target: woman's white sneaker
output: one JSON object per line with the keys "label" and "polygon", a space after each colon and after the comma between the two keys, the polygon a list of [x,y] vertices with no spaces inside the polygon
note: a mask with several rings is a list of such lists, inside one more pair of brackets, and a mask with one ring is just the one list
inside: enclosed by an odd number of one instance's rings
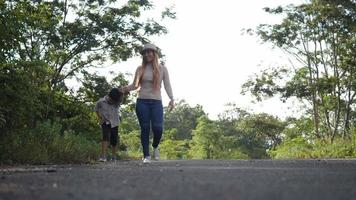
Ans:
{"label": "woman's white sneaker", "polygon": [[107,162],[107,161],[106,157],[103,156],[99,158],[99,162]]}
{"label": "woman's white sneaker", "polygon": [[144,164],[148,164],[151,163],[150,157],[145,157],[144,159],[143,157],[143,162]]}
{"label": "woman's white sneaker", "polygon": [[160,158],[160,156],[158,148],[154,148],[153,152],[153,156],[155,160],[159,160]]}

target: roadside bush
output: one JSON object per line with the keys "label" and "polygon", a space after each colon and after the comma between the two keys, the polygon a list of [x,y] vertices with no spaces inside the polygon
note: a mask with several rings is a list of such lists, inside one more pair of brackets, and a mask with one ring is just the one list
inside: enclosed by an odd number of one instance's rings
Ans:
{"label": "roadside bush", "polygon": [[139,133],[138,129],[127,134],[124,134],[120,135],[120,143],[125,147],[124,152],[120,151],[119,150],[119,155],[122,157],[128,157],[132,158],[137,159],[142,157],[142,150],[140,138],[140,131]]}
{"label": "roadside bush", "polygon": [[166,159],[186,159],[186,155],[188,151],[188,142],[184,140],[174,140],[167,138],[168,139],[164,139],[160,145],[160,154],[161,158]]}
{"label": "roadside bush", "polygon": [[279,159],[296,159],[319,158],[356,158],[356,130],[354,127],[350,138],[343,138],[339,137],[335,138],[333,142],[317,139],[313,140],[312,142],[308,142],[306,139],[301,136],[296,137],[296,138],[285,141],[269,152],[269,154],[272,158]]}
{"label": "roadside bush", "polygon": [[72,131],[65,131],[64,134],[60,134],[62,126],[58,123],[49,121],[38,124],[35,129],[12,135],[6,138],[1,148],[1,153],[0,158],[2,164],[42,164],[65,163],[83,163],[91,161],[99,156],[99,146],[98,141],[91,141],[87,139],[81,134],[77,134]]}
{"label": "roadside bush", "polygon": [[291,158],[299,159],[303,159],[310,158],[311,156],[312,146],[306,139],[301,136],[298,136],[298,137],[288,140],[285,141],[272,150],[268,152],[271,157],[277,159],[293,159]]}

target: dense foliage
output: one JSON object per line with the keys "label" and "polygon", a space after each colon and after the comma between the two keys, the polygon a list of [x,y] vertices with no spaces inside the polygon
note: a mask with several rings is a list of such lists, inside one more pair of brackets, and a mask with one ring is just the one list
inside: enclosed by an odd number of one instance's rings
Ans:
{"label": "dense foliage", "polygon": [[[35,163],[62,163],[95,161],[99,155],[100,130],[93,112],[94,103],[107,93],[111,87],[128,84],[128,77],[121,73],[119,69],[111,75],[113,79],[90,72],[89,68],[101,66],[106,61],[123,61],[137,54],[139,47],[153,35],[166,34],[166,28],[153,19],[142,19],[141,14],[153,8],[152,4],[145,0],[131,0],[123,2],[114,0],[42,1],[31,1],[27,0],[11,1],[0,0],[0,164]],[[283,120],[265,113],[250,113],[233,104],[227,104],[226,110],[221,112],[218,118],[212,121],[200,105],[193,106],[184,100],[177,100],[175,109],[170,111],[165,107],[164,134],[160,147],[162,159],[247,159],[270,158],[284,159],[289,158],[343,158],[356,156],[355,108],[356,80],[355,46],[356,42],[356,4],[350,0],[313,0],[303,5],[273,8],[265,8],[266,12],[284,15],[282,23],[272,25],[264,24],[251,31],[255,33],[265,42],[271,43],[283,50],[297,61],[293,69],[276,67],[266,70],[252,78],[243,85],[244,93],[250,93],[258,99],[279,95],[283,101],[293,97],[307,104],[303,117]],[[126,98],[121,108],[120,141],[118,154],[122,158],[140,158],[142,153],[140,142],[140,131],[134,110],[135,92]],[[68,88],[65,81],[74,77],[80,81],[81,86],[76,92]],[[175,18],[174,13],[167,9],[162,12],[162,18]]]}

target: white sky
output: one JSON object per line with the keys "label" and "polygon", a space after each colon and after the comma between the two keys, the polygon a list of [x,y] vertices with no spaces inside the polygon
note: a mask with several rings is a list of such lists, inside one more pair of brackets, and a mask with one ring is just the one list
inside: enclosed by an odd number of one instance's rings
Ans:
{"label": "white sky", "polygon": [[[155,0],[156,9],[148,15],[159,15],[162,8],[174,5],[177,15],[177,19],[163,21],[170,32],[166,35],[151,38],[153,42],[162,49],[166,56],[165,60],[170,76],[174,95],[176,99],[185,99],[192,107],[199,103],[213,120],[225,109],[224,105],[229,102],[236,103],[238,107],[244,108],[256,112],[265,112],[282,117],[295,114],[301,108],[294,108],[289,104],[283,104],[277,100],[269,100],[256,104],[251,103],[252,97],[240,95],[241,86],[252,74],[270,66],[290,65],[287,56],[276,49],[271,49],[271,45],[263,44],[254,36],[242,35],[240,31],[244,28],[255,28],[258,24],[279,22],[280,18],[265,13],[262,8],[267,7],[275,7],[279,5],[298,4],[304,1],[298,0],[251,0],[247,1],[225,0],[214,1],[210,0],[182,0],[178,1],[166,0]],[[100,75],[107,75],[108,71],[133,73],[141,61],[141,57],[135,57],[126,62],[110,65],[103,69],[97,69]],[[168,97],[162,87],[163,104],[168,104]]]}

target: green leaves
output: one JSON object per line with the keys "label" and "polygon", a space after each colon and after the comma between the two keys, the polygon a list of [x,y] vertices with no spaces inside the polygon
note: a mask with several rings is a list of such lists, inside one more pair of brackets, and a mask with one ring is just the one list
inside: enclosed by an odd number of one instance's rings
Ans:
{"label": "green leaves", "polygon": [[[112,0],[47,1],[8,1],[0,0],[0,93],[0,123],[1,141],[9,135],[13,135],[2,150],[8,153],[15,149],[11,144],[21,140],[17,136],[34,129],[45,120],[52,122],[56,121],[62,125],[58,138],[58,144],[69,145],[68,150],[61,153],[81,152],[68,142],[68,140],[83,142],[83,150],[92,151],[85,144],[98,142],[99,130],[92,109],[93,103],[105,95],[111,87],[128,84],[126,78],[120,73],[110,82],[104,77],[93,74],[89,74],[87,69],[100,66],[109,59],[114,62],[126,60],[137,54],[142,44],[148,42],[151,35],[167,33],[166,28],[153,19],[143,19],[142,14],[147,10],[153,9],[153,5],[149,1],[143,0],[118,1]],[[68,89],[66,85],[66,80],[73,77],[82,78],[82,86],[77,93]],[[128,106],[128,113],[132,113],[132,104],[131,99],[126,99]],[[131,120],[126,130],[137,129],[137,124],[132,125]],[[44,151],[42,160],[51,160]],[[34,158],[35,154],[31,154],[28,159]],[[55,156],[63,156],[60,152]],[[34,136],[34,141],[40,137]],[[38,148],[39,153],[44,148]],[[136,117],[131,115],[130,120]],[[47,137],[53,137],[49,133]],[[30,144],[27,148],[33,148]],[[81,141],[84,137],[86,141]],[[64,139],[61,134],[65,135]]]}
{"label": "green leaves", "polygon": [[161,14],[161,18],[163,19],[167,18],[167,17],[172,19],[176,19],[176,12],[172,11],[174,8],[175,7],[170,7],[172,8],[165,8],[165,9]]}
{"label": "green leaves", "polygon": [[[23,88],[19,86],[28,86],[29,92],[24,92],[27,98],[44,105],[33,112],[48,117],[48,113],[55,113],[52,106],[56,104],[54,100],[54,94],[59,91],[66,92],[65,80],[76,76],[82,72],[86,84],[79,94],[86,97],[88,101],[93,102],[108,91],[109,85],[103,77],[95,77],[85,72],[87,68],[100,66],[104,62],[109,59],[115,62],[126,60],[136,54],[143,43],[148,41],[151,35],[166,33],[166,28],[152,19],[146,23],[140,16],[146,10],[152,9],[153,5],[148,1],[136,1],[118,2],[110,0],[96,0],[84,1],[0,1],[0,24],[4,27],[0,31],[0,65],[7,66],[5,70],[1,71],[5,86],[3,91],[6,97],[16,94],[16,88]],[[9,107],[10,103],[4,100],[0,104],[4,107]],[[126,83],[123,77],[114,79],[122,84]],[[15,75],[11,78],[6,70],[12,71]],[[16,79],[21,80],[16,83]]]}
{"label": "green leaves", "polygon": [[175,134],[174,135],[174,139],[178,139],[182,140],[187,139],[191,139],[192,137],[192,130],[196,127],[198,122],[197,121],[199,117],[206,115],[204,111],[203,110],[202,106],[198,105],[194,106],[196,107],[191,107],[188,103],[183,100],[176,102],[175,110],[174,108],[171,112],[168,112],[167,108],[165,108],[164,125],[164,127],[166,127],[170,129],[176,129],[177,133]]}
{"label": "green leaves", "polygon": [[[109,58],[116,62],[130,58],[138,51],[140,45],[144,42],[148,41],[148,37],[152,35],[159,34],[158,35],[167,33],[167,29],[153,19],[144,22],[139,18],[144,10],[153,8],[151,4],[147,1],[129,1],[125,3],[116,4],[112,1],[101,0],[99,1],[39,2],[35,3],[28,1],[22,1],[5,3],[1,4],[3,6],[1,22],[4,26],[10,28],[3,35],[13,38],[4,38],[2,43],[6,46],[12,42],[12,48],[7,49],[10,52],[0,55],[5,59],[18,59],[33,60],[35,59],[45,61],[55,72],[53,79],[49,82],[54,86],[68,77],[75,75],[82,69],[99,64]],[[165,11],[169,14],[169,9]]]}
{"label": "green leaves", "polygon": [[[264,8],[267,13],[285,15],[281,23],[270,25],[266,24],[262,24],[257,27],[255,31],[263,41],[271,43],[284,51],[297,62],[293,65],[294,71],[282,71],[276,67],[268,71],[263,71],[258,75],[250,79],[244,84],[242,93],[250,92],[259,102],[264,97],[271,97],[276,95],[280,95],[284,101],[290,98],[295,97],[301,101],[305,101],[312,105],[312,113],[316,135],[322,135],[333,138],[342,132],[344,135],[348,132],[351,119],[352,105],[354,105],[355,91],[352,85],[355,79],[355,56],[350,52],[355,52],[355,46],[349,43],[356,41],[355,30],[355,12],[356,4],[351,0],[341,1],[319,0],[311,0],[313,1],[296,6],[291,5],[283,8],[279,7],[274,9]],[[325,131],[329,134],[319,133],[319,130]]]}
{"label": "green leaves", "polygon": [[252,78],[250,78],[247,82],[242,85],[242,94],[247,94],[245,93],[250,92],[258,101],[262,101],[262,97],[271,97],[279,93],[283,93],[284,89],[279,84],[284,78],[284,76],[287,76],[288,70],[284,68],[273,68],[269,70],[264,70],[260,75],[256,75]]}

